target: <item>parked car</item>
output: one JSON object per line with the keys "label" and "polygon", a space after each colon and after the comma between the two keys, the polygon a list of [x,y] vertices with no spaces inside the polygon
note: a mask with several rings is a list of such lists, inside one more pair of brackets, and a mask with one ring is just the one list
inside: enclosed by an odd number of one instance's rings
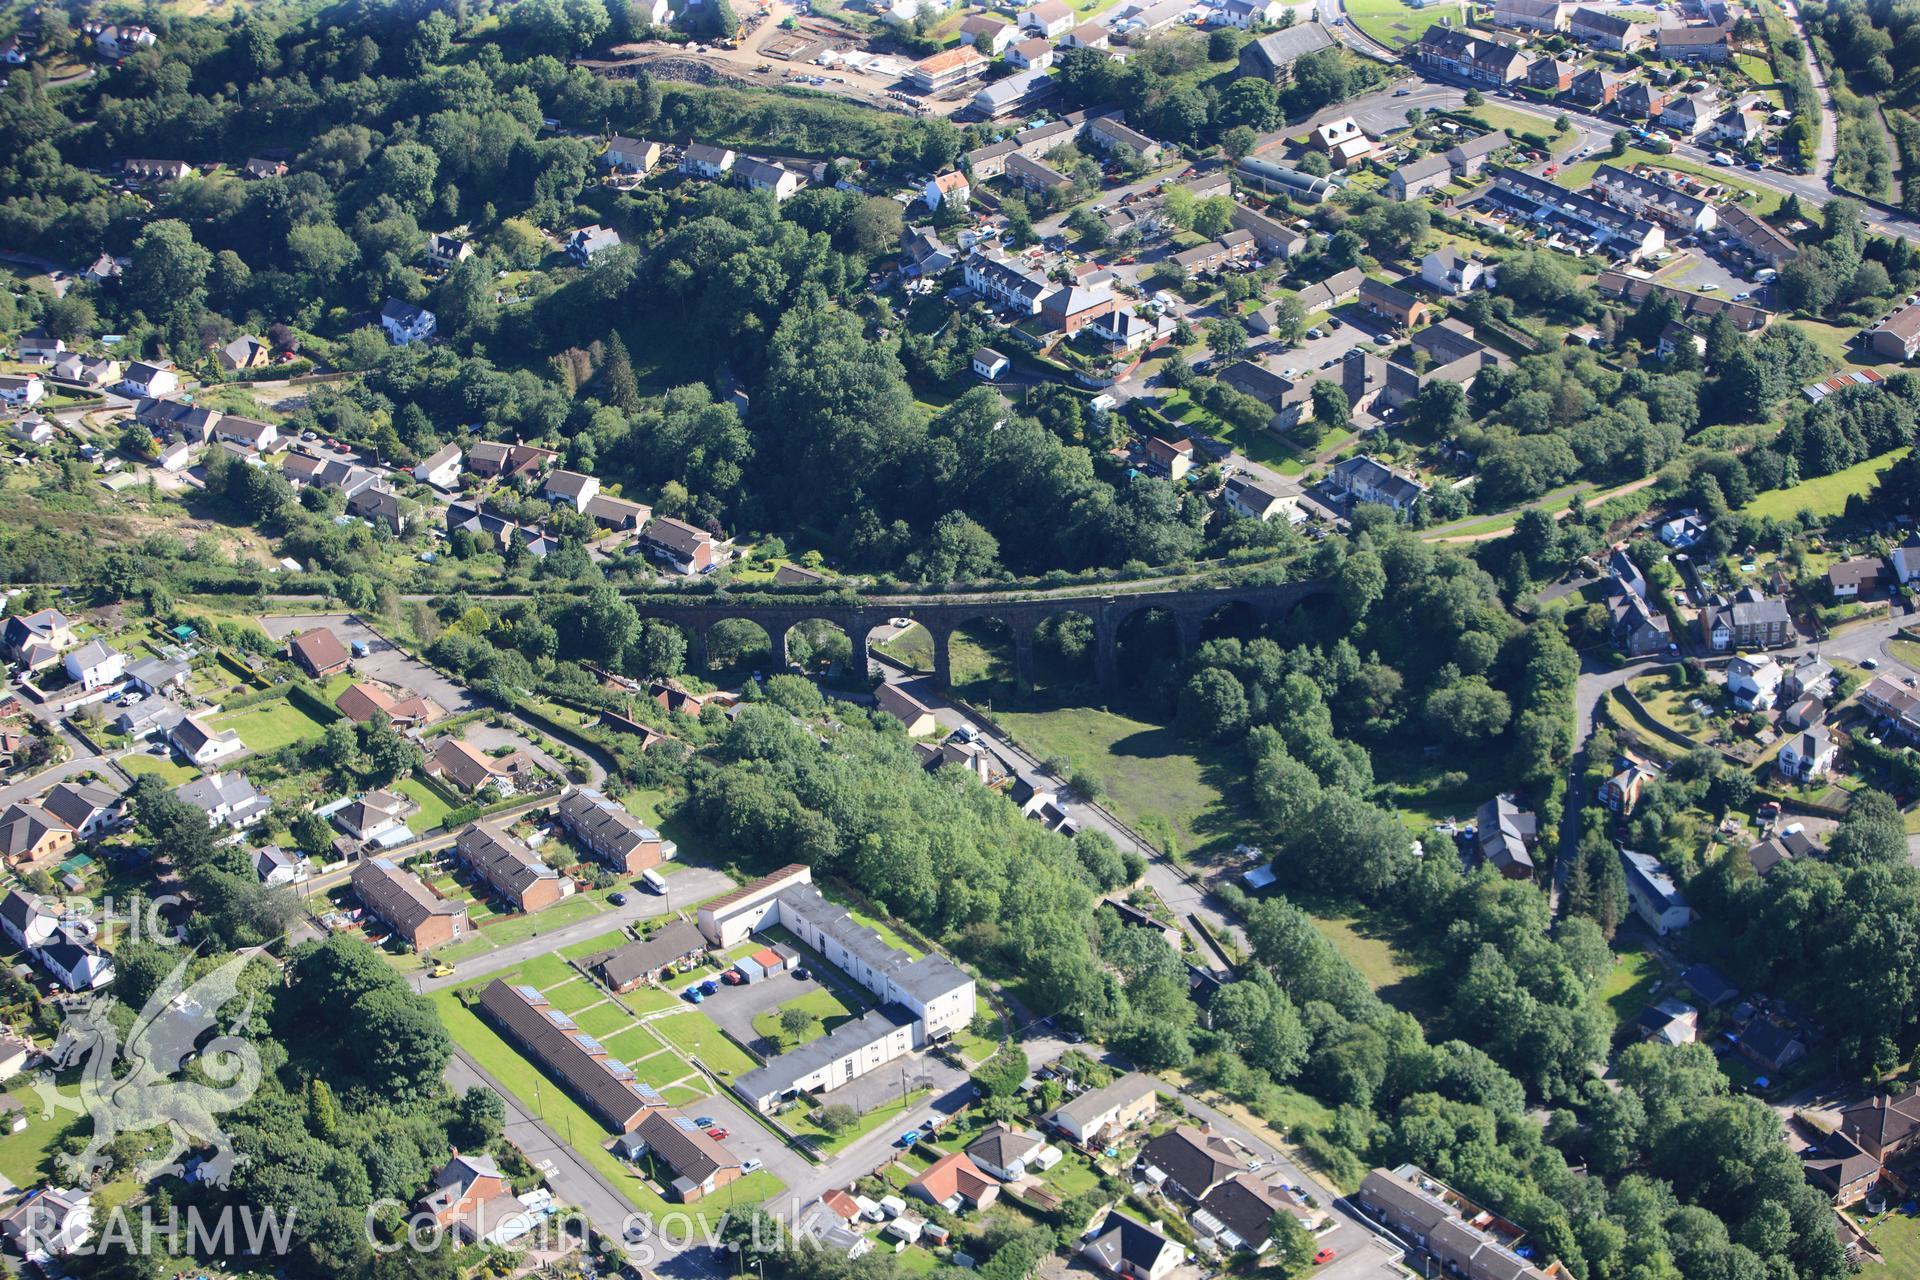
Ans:
{"label": "parked car", "polygon": [[699,1127],[703,1129],[714,1127],[718,1122],[711,1116],[702,1116],[695,1119],[695,1124]]}
{"label": "parked car", "polygon": [[710,996],[716,994],[718,990],[718,986],[713,979],[708,979],[701,984],[699,988],[703,995]]}
{"label": "parked car", "polygon": [[730,1132],[727,1128],[720,1126],[714,1126],[707,1130],[708,1136],[717,1141],[724,1141],[730,1137]]}
{"label": "parked car", "polygon": [[626,894],[622,892],[615,892],[610,894],[608,900],[610,904],[617,907],[625,905],[627,898]]}
{"label": "parked car", "polygon": [[742,1163],[741,1168],[743,1174],[749,1174],[758,1170],[764,1167],[764,1162],[756,1158],[750,1158]]}

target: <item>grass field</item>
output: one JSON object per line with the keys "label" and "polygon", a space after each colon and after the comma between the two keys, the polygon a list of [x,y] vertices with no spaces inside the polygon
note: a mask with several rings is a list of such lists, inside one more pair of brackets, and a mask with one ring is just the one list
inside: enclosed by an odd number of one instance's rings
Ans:
{"label": "grass field", "polygon": [[215,729],[233,729],[250,751],[263,754],[318,737],[326,730],[324,724],[288,701],[276,700],[217,717],[211,722]]}
{"label": "grass field", "polygon": [[23,1106],[28,1126],[20,1132],[0,1135],[0,1174],[17,1187],[30,1188],[51,1178],[59,1185],[70,1184],[55,1170],[52,1154],[66,1136],[72,1133],[88,1131],[89,1121],[71,1112],[59,1111],[43,1119],[41,1099],[31,1088],[20,1087],[7,1094]]}
{"label": "grass field", "polygon": [[1252,824],[1227,800],[1227,789],[1239,785],[1241,772],[1225,752],[1185,742],[1168,728],[1099,708],[1074,707],[1042,712],[996,711],[996,717],[1024,746],[1042,759],[1058,756],[1101,779],[1110,793],[1109,805],[1122,820],[1152,836],[1159,827],[1170,829],[1179,853],[1222,852],[1252,835]]}
{"label": "grass field", "polygon": [[1788,488],[1761,493],[1742,509],[1742,513],[1758,517],[1790,518],[1808,509],[1818,515],[1829,516],[1843,513],[1849,496],[1869,493],[1879,473],[1906,456],[1910,448],[1904,447],[1831,474],[1807,480]]}
{"label": "grass field", "polygon": [[486,928],[487,937],[497,946],[509,945],[579,922],[605,909],[599,898],[585,894],[576,894],[544,910],[533,914],[516,914]]}
{"label": "grass field", "polygon": [[1892,1277],[1920,1276],[1920,1217],[1905,1215],[1895,1210],[1872,1222],[1867,1229],[1870,1242],[1886,1257],[1886,1275]]}
{"label": "grass field", "polygon": [[1456,27],[1461,24],[1463,17],[1460,5],[1451,3],[1436,3],[1417,10],[1397,0],[1353,0],[1345,7],[1349,18],[1368,35],[1397,49],[1417,41],[1427,28],[1449,18]]}
{"label": "grass field", "polygon": [[655,1020],[648,1024],[650,1030],[666,1040],[668,1044],[695,1058],[724,1080],[729,1080],[758,1066],[746,1053],[724,1035],[716,1025],[702,1013],[690,1012]]}
{"label": "grass field", "polygon": [[154,774],[170,785],[177,785],[198,777],[198,770],[175,760],[171,756],[159,757],[144,753],[123,756],[117,762],[125,772],[137,778],[144,774]]}
{"label": "grass field", "polygon": [[1916,671],[1920,671],[1920,642],[1903,639],[1895,639],[1890,642],[1891,653],[1901,662]]}
{"label": "grass field", "polygon": [[442,825],[451,807],[428,786],[416,778],[407,778],[394,785],[392,789],[411,798],[420,806],[419,810],[408,819],[409,826],[417,834],[425,833]]}
{"label": "grass field", "polygon": [[[825,988],[818,988],[794,1000],[782,1004],[778,1009],[766,1010],[755,1017],[752,1024],[755,1032],[776,1044],[781,1054],[830,1032],[855,1016],[855,1011],[847,1006],[834,992]],[[809,1016],[812,1023],[797,1036],[787,1034],[782,1028],[782,1015],[789,1009],[800,1010]]]}
{"label": "grass field", "polygon": [[1602,987],[1601,995],[1612,1013],[1616,1026],[1623,1024],[1634,1018],[1651,997],[1653,986],[1663,977],[1663,969],[1657,958],[1644,950],[1631,949],[1617,951],[1613,968]]}

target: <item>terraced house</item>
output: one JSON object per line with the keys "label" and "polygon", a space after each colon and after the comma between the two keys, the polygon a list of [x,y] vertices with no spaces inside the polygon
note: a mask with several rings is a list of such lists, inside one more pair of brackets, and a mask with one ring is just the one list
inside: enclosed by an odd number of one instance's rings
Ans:
{"label": "terraced house", "polygon": [[658,831],[643,824],[616,801],[595,790],[583,788],[571,792],[560,800],[557,812],[560,823],[596,857],[620,874],[634,876],[658,864],[671,853],[671,843],[663,841]]}
{"label": "terraced house", "polygon": [[517,910],[532,913],[546,908],[575,893],[574,881],[559,875],[522,842],[495,824],[475,823],[463,829],[456,840],[455,851],[460,860]]}

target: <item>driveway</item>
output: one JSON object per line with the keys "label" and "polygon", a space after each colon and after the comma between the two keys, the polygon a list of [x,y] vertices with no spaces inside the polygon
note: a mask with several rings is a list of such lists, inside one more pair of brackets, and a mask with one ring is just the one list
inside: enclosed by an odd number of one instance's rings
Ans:
{"label": "driveway", "polygon": [[364,642],[368,649],[368,656],[352,660],[352,669],[369,677],[428,697],[452,715],[483,706],[465,687],[413,657],[349,613],[320,613],[296,615],[264,615],[258,620],[270,636],[278,640],[315,627],[329,627],[350,651],[354,641]]}
{"label": "driveway", "polygon": [[[751,1024],[759,1015],[815,991],[826,990],[826,986],[815,978],[799,979],[789,970],[754,983],[735,986],[720,984],[715,995],[707,998],[700,1007],[712,1020],[736,1039],[754,1050],[770,1056],[771,1045],[763,1046],[757,1043],[761,1037]],[[871,999],[862,992],[839,991],[841,999],[857,1012],[871,1007]]]}

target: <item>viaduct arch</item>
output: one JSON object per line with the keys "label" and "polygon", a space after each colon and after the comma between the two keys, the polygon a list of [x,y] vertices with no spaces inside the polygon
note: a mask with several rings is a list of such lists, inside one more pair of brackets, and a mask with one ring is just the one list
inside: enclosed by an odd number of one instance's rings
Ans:
{"label": "viaduct arch", "polygon": [[684,603],[633,600],[638,616],[672,623],[689,631],[691,666],[705,670],[708,631],[723,620],[746,619],[757,623],[767,632],[775,665],[786,663],[788,631],[805,620],[818,619],[839,625],[855,643],[856,654],[863,655],[868,632],[894,618],[907,618],[927,628],[935,646],[935,677],[942,686],[951,685],[950,641],[955,629],[973,621],[998,620],[1012,635],[1017,674],[1024,681],[1033,681],[1035,631],[1047,619],[1072,612],[1087,616],[1094,623],[1096,676],[1103,693],[1115,693],[1118,686],[1116,651],[1120,628],[1133,614],[1155,608],[1172,616],[1183,655],[1197,650],[1208,617],[1225,605],[1240,605],[1261,625],[1277,621],[1308,600],[1332,594],[1331,583],[1315,580],[1260,586],[1165,590],[1105,595],[1039,595],[992,597],[866,597],[853,604],[797,596],[789,603],[731,603],[722,598]]}

